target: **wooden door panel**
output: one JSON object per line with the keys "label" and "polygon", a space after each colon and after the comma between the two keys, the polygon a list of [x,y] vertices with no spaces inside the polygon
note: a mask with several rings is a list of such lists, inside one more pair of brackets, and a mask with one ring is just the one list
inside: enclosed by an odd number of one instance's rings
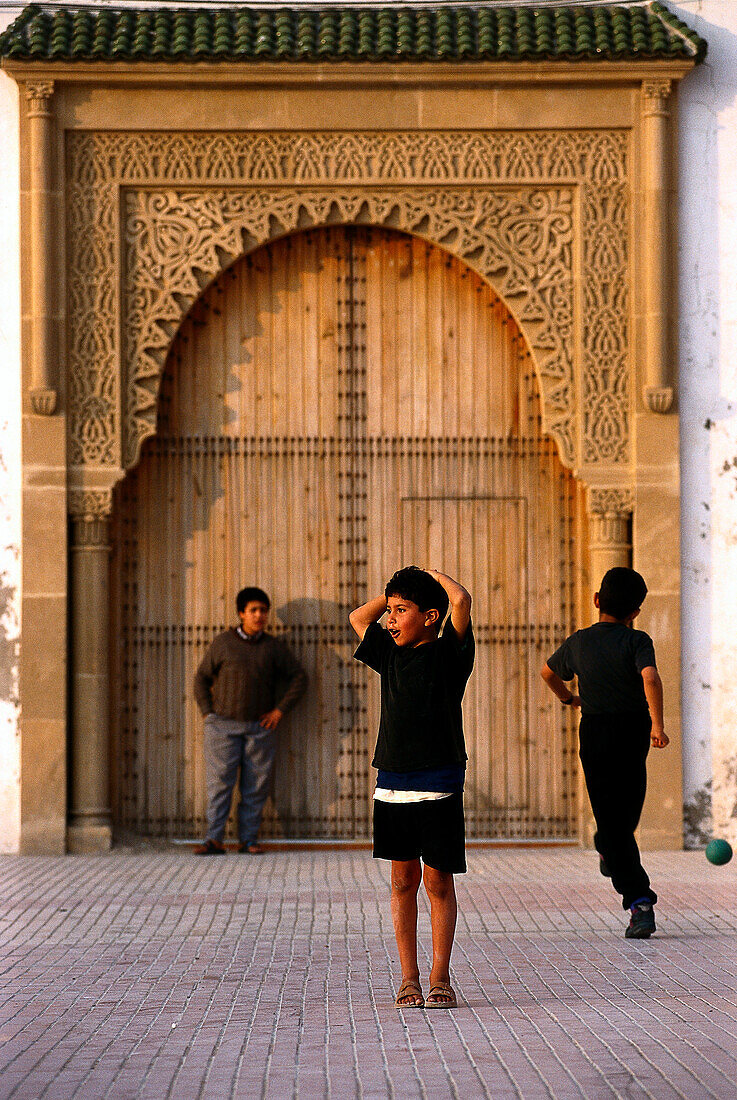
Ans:
{"label": "wooden door panel", "polygon": [[[527,701],[526,655],[515,628],[526,621],[528,526],[526,500],[510,498],[445,498],[405,498],[402,502],[402,560],[430,564],[442,563],[443,570],[467,583],[473,594],[473,616],[476,639],[476,664],[464,698],[464,727],[469,758],[466,789],[467,826],[471,835],[506,835],[514,822],[528,819],[530,811],[529,719]],[[490,630],[490,624],[507,624],[506,632]]]}
{"label": "wooden door panel", "polygon": [[336,227],[294,235],[248,256],[218,279],[193,310],[174,342],[162,383],[158,432],[117,493],[113,545],[113,787],[117,828],[155,835],[199,836],[204,828],[205,793],[201,722],[191,692],[193,674],[210,638],[235,620],[233,601],[239,586],[257,582],[273,596],[275,625],[309,671],[309,694],[280,729],[273,793],[263,826],[267,836],[368,837],[374,774],[369,765],[378,719],[377,679],[351,660],[355,642],[346,619],[351,607],[381,590],[394,569],[413,560],[457,574],[472,591],[479,657],[465,703],[470,762],[467,801],[470,836],[574,836],[577,825],[572,728],[540,688],[538,669],[572,619],[576,488],[542,431],[532,363],[516,324],[493,290],[459,261],[424,241],[381,229]]}

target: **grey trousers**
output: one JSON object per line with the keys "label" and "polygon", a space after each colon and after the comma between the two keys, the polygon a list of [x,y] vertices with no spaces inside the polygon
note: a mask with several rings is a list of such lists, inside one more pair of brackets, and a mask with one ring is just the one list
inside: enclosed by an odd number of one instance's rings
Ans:
{"label": "grey trousers", "polygon": [[207,837],[222,842],[232,801],[233,792],[240,772],[240,802],[238,808],[238,833],[241,843],[251,844],[256,841],[269,788],[269,782],[276,750],[276,734],[260,726],[258,722],[247,722],[210,715],[204,719],[204,747],[208,804],[207,816],[208,822]]}

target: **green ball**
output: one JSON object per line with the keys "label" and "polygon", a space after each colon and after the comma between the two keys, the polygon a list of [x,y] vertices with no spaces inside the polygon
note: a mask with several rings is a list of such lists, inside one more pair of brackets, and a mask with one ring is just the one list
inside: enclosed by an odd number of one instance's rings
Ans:
{"label": "green ball", "polygon": [[725,839],[713,839],[708,844],[705,850],[706,859],[713,864],[718,865],[723,865],[727,863],[731,860],[733,853],[731,845]]}

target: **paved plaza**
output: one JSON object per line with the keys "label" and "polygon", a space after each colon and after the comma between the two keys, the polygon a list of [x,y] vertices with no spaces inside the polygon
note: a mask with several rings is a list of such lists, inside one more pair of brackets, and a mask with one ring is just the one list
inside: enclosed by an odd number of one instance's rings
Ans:
{"label": "paved plaza", "polygon": [[[713,868],[700,853],[657,853],[646,859],[660,897],[657,936],[647,942],[623,939],[624,916],[592,853],[569,849],[471,850],[468,875],[458,879],[460,914],[453,972],[460,1003],[455,1012],[394,1009],[397,974],[388,899],[387,867],[360,851],[272,852],[263,856],[193,857],[187,850],[119,851],[100,857],[0,857],[0,1097],[20,1100],[254,1098],[509,1098],[737,1099],[737,863]],[[422,905],[423,978],[428,973],[429,919]]]}

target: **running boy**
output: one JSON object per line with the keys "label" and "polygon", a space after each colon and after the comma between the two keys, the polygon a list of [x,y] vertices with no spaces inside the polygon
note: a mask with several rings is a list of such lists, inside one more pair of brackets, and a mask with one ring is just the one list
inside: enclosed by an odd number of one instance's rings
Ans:
{"label": "running boy", "polygon": [[[470,619],[471,597],[461,585],[444,574],[411,566],[395,572],[384,592],[351,613],[349,622],[362,640],[354,656],[381,676],[381,717],[373,765],[378,771],[374,803],[374,857],[391,860],[391,909],[403,980],[394,1000],[397,1007],[455,1008],[458,1002],[450,982],[449,967],[457,914],[453,874],[466,872],[463,797],[466,755],[462,724],[461,700],[474,662],[474,641]],[[417,894],[422,878],[430,900],[433,956],[427,1001],[421,992],[417,954]],[[377,621],[387,612],[387,629],[380,628]],[[450,603],[450,617],[440,632]]]}
{"label": "running boy", "polygon": [[[541,676],[563,704],[581,708],[580,757],[597,828],[594,840],[603,874],[611,877],[614,888],[623,898],[623,908],[630,910],[630,921],[625,933],[626,938],[648,938],[656,929],[653,907],[657,900],[641,862],[635,835],[646,793],[646,759],[650,747],[663,748],[670,743],[663,726],[663,694],[651,637],[632,627],[648,590],[642,576],[630,568],[617,567],[607,571],[593,600],[599,611],[599,622],[568,637],[543,667]],[[572,693],[564,682],[578,676],[578,695]]]}

